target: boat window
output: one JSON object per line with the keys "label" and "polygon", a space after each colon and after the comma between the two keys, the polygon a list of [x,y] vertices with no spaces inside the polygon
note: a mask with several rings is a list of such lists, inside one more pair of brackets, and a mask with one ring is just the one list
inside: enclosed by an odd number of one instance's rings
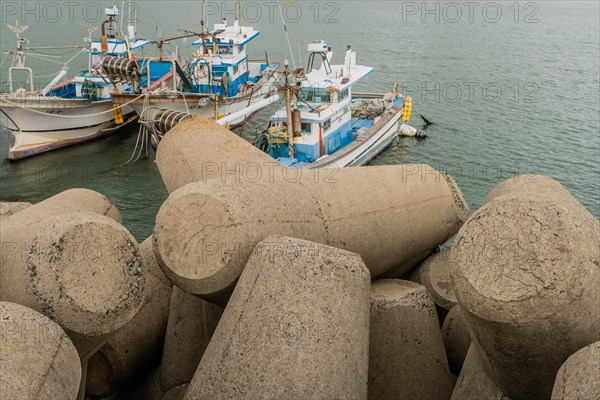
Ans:
{"label": "boat window", "polygon": [[228,45],[218,45],[218,54],[221,55],[232,55],[233,53],[233,47]]}
{"label": "boat window", "polygon": [[325,90],[316,90],[304,89],[300,91],[299,96],[300,100],[305,102],[322,103],[327,103],[331,102],[331,94]]}
{"label": "boat window", "polygon": [[341,92],[338,92],[338,101],[341,101],[347,97],[348,97],[349,91],[350,90],[346,89]]}
{"label": "boat window", "polygon": [[315,101],[318,102],[322,102],[326,103],[331,102],[331,93],[328,92],[324,90],[319,90],[315,91]]}
{"label": "boat window", "polygon": [[301,132],[304,134],[311,134],[312,132],[312,124],[310,123],[302,123],[301,126]]}
{"label": "boat window", "polygon": [[314,92],[310,90],[302,89],[298,94],[298,96],[301,101],[308,102],[313,102],[314,100]]}
{"label": "boat window", "polygon": [[331,126],[331,119],[328,120],[323,123],[323,131],[327,131]]}

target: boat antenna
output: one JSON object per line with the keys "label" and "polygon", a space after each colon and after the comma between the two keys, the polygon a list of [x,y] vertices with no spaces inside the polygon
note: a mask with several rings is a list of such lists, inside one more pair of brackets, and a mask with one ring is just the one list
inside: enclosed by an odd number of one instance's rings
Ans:
{"label": "boat antenna", "polygon": [[[122,35],[123,33],[123,26],[124,18],[121,18],[120,21],[120,29],[119,27],[120,33],[118,34]],[[121,13],[123,13],[125,9],[125,0],[122,0],[121,9]]]}
{"label": "boat antenna", "polygon": [[93,53],[91,49],[91,45],[93,40],[92,38],[93,34],[97,29],[98,31],[98,27],[91,24],[86,25],[82,23],[80,25],[84,27],[87,31],[88,35],[84,40],[90,48],[89,47],[88,64],[88,70],[92,71],[92,65]]}
{"label": "boat antenna", "polygon": [[296,65],[294,57],[294,54],[290,40],[284,16],[283,11],[280,0],[278,0],[278,4],[281,17],[284,29],[288,44],[292,61],[292,66],[293,64],[294,69],[296,69]]}
{"label": "boat antenna", "polygon": [[241,34],[242,32],[243,18],[241,4],[241,0],[237,0],[238,15],[239,27],[239,33]]}
{"label": "boat antenna", "polygon": [[10,92],[13,93],[12,70],[23,70],[28,72],[28,78],[30,86],[30,90],[34,91],[33,75],[32,70],[25,66],[25,61],[26,53],[22,46],[27,42],[27,39],[23,38],[21,34],[30,27],[27,25],[20,25],[17,20],[15,25],[6,24],[9,29],[16,35],[16,41],[15,52],[13,56],[13,61],[8,72],[8,84]]}
{"label": "boat antenna", "polygon": [[[131,4],[131,0],[129,0],[128,7],[128,25],[131,25],[132,19],[132,13]],[[137,29],[137,23],[136,25],[136,31]]]}
{"label": "boat antenna", "polygon": [[202,27],[202,33],[204,34],[208,32],[204,30],[207,29],[208,23],[207,4],[207,0],[204,0],[203,9],[203,21],[201,21]]}

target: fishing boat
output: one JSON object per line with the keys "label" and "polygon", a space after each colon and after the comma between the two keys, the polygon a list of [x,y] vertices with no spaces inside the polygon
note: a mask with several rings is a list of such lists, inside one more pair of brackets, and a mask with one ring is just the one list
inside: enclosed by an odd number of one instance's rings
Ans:
{"label": "fishing boat", "polygon": [[[375,69],[356,64],[356,53],[348,47],[343,65],[332,65],[333,49],[323,41],[317,41],[308,46],[309,58],[308,69],[299,68],[292,72],[285,61],[285,85],[279,90],[285,94],[286,106],[275,112],[270,121],[270,126],[255,138],[255,145],[289,168],[336,168],[365,165],[393,143],[398,136],[424,138],[426,132],[408,125],[412,111],[412,99],[398,92],[398,84],[394,85],[393,91],[385,94],[352,92],[353,86],[371,74]],[[140,142],[156,144],[177,124],[193,116],[188,113],[156,108],[150,118],[142,114],[140,121],[146,133]],[[229,118],[237,118],[233,115],[215,121],[221,125],[228,126]],[[139,159],[143,146],[136,150]],[[316,69],[316,63],[322,64]]]}
{"label": "fishing boat", "polygon": [[271,126],[256,138],[256,145],[288,168],[310,168],[359,166],[367,163],[389,146],[398,135],[415,136],[423,135],[415,128],[407,125],[412,111],[412,99],[399,93],[397,84],[389,94],[352,93],[353,86],[371,74],[375,70],[367,66],[357,65],[355,52],[348,46],[343,65],[332,65],[333,49],[324,41],[316,41],[308,45],[309,60],[307,69],[299,68],[292,72],[286,67],[286,83],[284,89],[286,100],[286,106],[277,111],[271,118]]}
{"label": "fishing boat", "polygon": [[[42,89],[35,89],[32,69],[26,66],[25,61],[29,49],[24,48],[26,41],[21,34],[29,27],[22,25],[8,26],[16,35],[17,40],[12,64],[8,71],[8,84],[9,92],[0,95],[0,123],[9,131],[10,145],[8,156],[9,160],[17,160],[71,145],[92,140],[107,135],[115,133],[123,127],[135,122],[137,117],[133,109],[127,106],[116,108],[111,98],[113,86],[105,76],[98,72],[101,56],[128,57],[136,50],[150,44],[147,40],[136,38],[134,27],[128,26],[128,35],[124,36],[118,32],[116,21],[119,12],[116,6],[105,10],[107,18],[102,24],[102,38],[96,39],[86,38],[87,46],[81,46],[81,53],[88,52],[88,69],[80,72],[69,79],[63,80],[67,73],[69,60],[55,78]],[[13,71],[24,71],[28,78],[28,89],[22,86],[13,91]],[[119,84],[118,90],[125,90],[126,84]],[[95,29],[89,29],[90,36]]]}
{"label": "fishing boat", "polygon": [[[113,94],[113,98],[117,103],[128,104],[147,120],[152,120],[160,110],[169,110],[216,120],[227,118],[228,126],[233,128],[242,124],[257,111],[274,102],[279,98],[274,92],[276,83],[282,75],[277,72],[279,64],[269,62],[267,55],[262,61],[250,61],[246,51],[248,45],[259,36],[260,32],[251,27],[243,26],[237,20],[230,26],[225,18],[221,23],[215,24],[212,32],[206,32],[203,21],[201,33],[186,32],[200,38],[193,43],[197,48],[190,60],[181,62],[175,58],[165,58],[137,60],[137,65],[125,68],[108,68],[104,70],[110,78],[119,81],[126,80],[128,76],[137,76],[137,82],[126,90]],[[136,69],[136,73],[131,73],[131,68]]]}

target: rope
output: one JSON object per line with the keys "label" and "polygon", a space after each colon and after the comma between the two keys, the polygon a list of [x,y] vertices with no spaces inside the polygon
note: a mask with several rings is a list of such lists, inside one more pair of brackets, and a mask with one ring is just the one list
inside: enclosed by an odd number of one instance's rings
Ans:
{"label": "rope", "polygon": [[10,51],[12,52],[6,52],[0,63],[0,65],[1,67],[8,56],[9,55],[14,51]]}
{"label": "rope", "polygon": [[41,55],[50,56],[57,56],[61,57],[71,53],[78,49],[79,47],[75,48],[74,48],[64,53],[58,54],[53,54],[45,53],[40,51],[35,48],[29,48],[29,50],[30,50]]}
{"label": "rope", "polygon": [[46,58],[51,56],[45,56],[34,54],[28,54],[29,57],[33,57],[39,59],[54,63],[61,65],[65,64],[61,61],[56,61],[48,58]]}
{"label": "rope", "polygon": [[[134,151],[131,156],[125,163],[120,166],[123,167],[129,164],[130,163],[138,161],[141,155],[143,147],[143,143],[141,147],[140,145],[140,149],[138,152],[138,146],[140,142],[140,138],[142,137],[142,141],[144,140],[143,137],[146,136],[145,131],[145,127],[144,129],[143,125],[139,125],[138,136],[137,134],[136,143],[134,149]],[[134,161],[133,159],[136,155],[137,154],[138,154]]]}
{"label": "rope", "polygon": [[2,101],[5,101],[10,104],[17,107],[36,113],[43,115],[48,116],[63,118],[84,118],[96,116],[101,115],[108,113],[112,113],[114,109],[119,109],[124,107],[136,101],[147,94],[143,94],[128,102],[118,106],[109,110],[104,111],[96,113],[78,116],[73,116],[54,114],[49,114],[26,107],[16,103],[12,102],[5,97],[1,97]]}

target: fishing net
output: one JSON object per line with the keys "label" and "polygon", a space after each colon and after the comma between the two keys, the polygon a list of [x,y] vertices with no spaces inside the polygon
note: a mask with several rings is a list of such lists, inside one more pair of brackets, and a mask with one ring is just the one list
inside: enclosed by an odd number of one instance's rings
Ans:
{"label": "fishing net", "polygon": [[352,117],[356,118],[360,118],[373,120],[384,113],[386,110],[386,102],[381,99],[368,99],[364,100],[360,100],[354,101],[351,105]]}

